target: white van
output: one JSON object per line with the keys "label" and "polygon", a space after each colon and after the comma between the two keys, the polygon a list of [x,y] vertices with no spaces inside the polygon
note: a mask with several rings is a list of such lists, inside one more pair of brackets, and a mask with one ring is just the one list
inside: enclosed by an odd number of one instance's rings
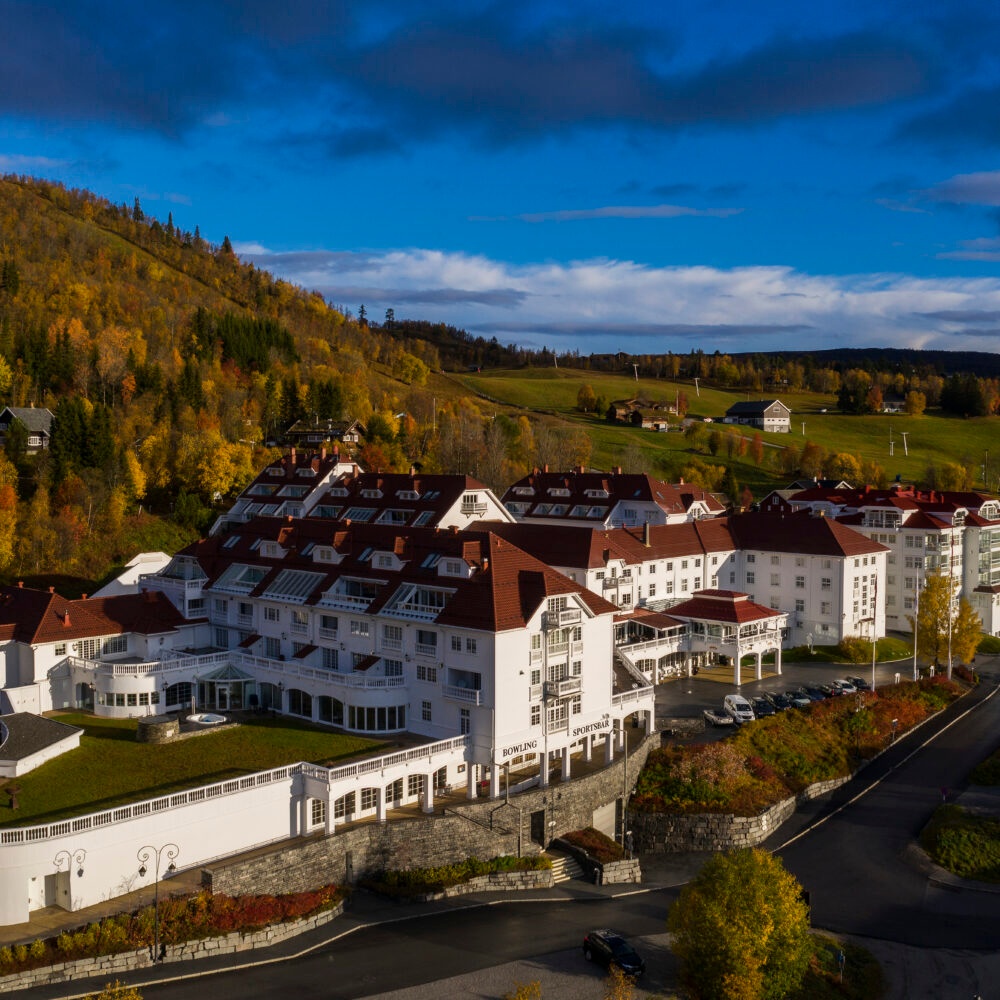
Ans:
{"label": "white van", "polygon": [[737,693],[728,695],[724,698],[723,710],[727,714],[738,724],[754,721],[755,717],[750,703],[741,695]]}

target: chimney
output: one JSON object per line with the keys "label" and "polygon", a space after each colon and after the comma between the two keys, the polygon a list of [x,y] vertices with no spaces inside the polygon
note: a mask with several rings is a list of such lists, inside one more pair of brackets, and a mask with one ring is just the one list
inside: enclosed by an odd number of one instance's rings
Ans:
{"label": "chimney", "polygon": [[290,449],[290,463],[293,467],[296,463],[296,449],[294,445]]}
{"label": "chimney", "polygon": [[23,580],[19,580],[17,584],[18,588],[23,588],[24,586]]}
{"label": "chimney", "polygon": [[545,473],[549,473],[549,467],[547,463],[543,465],[543,469],[541,470]]}
{"label": "chimney", "polygon": [[482,569],[485,573],[489,568],[489,557],[484,557],[482,561]]}
{"label": "chimney", "polygon": [[48,588],[48,592],[52,595],[55,591],[54,586],[50,585]]}
{"label": "chimney", "polygon": [[616,466],[613,471],[615,475],[622,475],[622,467],[620,466]]}
{"label": "chimney", "polygon": [[64,612],[63,619],[63,627],[71,627],[70,615],[68,610]]}
{"label": "chimney", "polygon": [[88,594],[84,593],[81,596],[81,600],[85,600],[88,598]]}
{"label": "chimney", "polygon": [[327,451],[324,445],[321,449],[320,454],[321,460],[325,461],[327,457]]}
{"label": "chimney", "polygon": [[643,544],[648,548],[651,544],[651,532],[649,520],[648,520],[644,522],[643,531]]}
{"label": "chimney", "polygon": [[410,478],[415,477],[416,473],[416,471],[415,466],[411,464],[409,472]]}

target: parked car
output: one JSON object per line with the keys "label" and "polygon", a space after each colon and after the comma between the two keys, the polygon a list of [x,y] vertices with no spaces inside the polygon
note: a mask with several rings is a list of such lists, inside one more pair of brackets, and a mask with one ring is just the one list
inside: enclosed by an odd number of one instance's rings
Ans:
{"label": "parked car", "polygon": [[835,679],[831,684],[837,689],[839,694],[845,695],[850,694],[855,694],[859,688],[849,679],[845,678],[846,679]]}
{"label": "parked car", "polygon": [[752,722],[755,718],[753,710],[746,698],[739,694],[730,694],[725,697],[723,705],[723,710],[734,719],[737,724]]}
{"label": "parked car", "polygon": [[801,694],[810,699],[810,701],[822,701],[828,696],[818,687],[814,685],[803,685],[798,689]]}
{"label": "parked car", "polygon": [[836,686],[834,683],[821,682],[815,685],[817,689],[823,693],[824,697],[828,698],[838,696],[842,693]]}
{"label": "parked car", "polygon": [[734,718],[725,712],[711,708],[703,710],[703,714],[706,724],[715,727],[734,726]]}
{"label": "parked car", "polygon": [[798,690],[790,690],[784,693],[793,707],[803,708],[808,707],[812,704],[812,699],[802,691]]}
{"label": "parked car", "polygon": [[845,678],[853,684],[858,691],[866,691],[871,690],[871,685],[868,681],[861,677],[854,676]]}
{"label": "parked car", "polygon": [[776,711],[785,711],[792,707],[791,700],[784,694],[780,692],[768,692],[763,695],[772,705]]}
{"label": "parked car", "polygon": [[629,976],[641,976],[645,970],[645,963],[642,958],[620,933],[609,929],[597,929],[586,934],[583,943],[583,955],[588,962],[597,962],[607,967],[614,965]]}
{"label": "parked car", "polygon": [[751,698],[750,702],[754,715],[758,719],[776,714],[776,708],[768,699],[762,696]]}

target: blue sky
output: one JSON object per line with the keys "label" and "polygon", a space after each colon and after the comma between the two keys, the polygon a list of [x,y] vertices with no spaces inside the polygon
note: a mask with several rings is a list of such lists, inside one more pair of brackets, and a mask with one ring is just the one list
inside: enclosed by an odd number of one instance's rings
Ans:
{"label": "blue sky", "polygon": [[137,195],[147,212],[219,241],[228,234],[241,255],[356,312],[449,322],[502,341],[590,351],[768,350],[852,346],[995,350],[1000,328],[1000,9],[994,2],[873,0],[830,4],[705,0],[697,4],[521,3],[264,0],[166,2],[153,8],[119,2],[0,0],[0,172],[50,177],[130,204]]}

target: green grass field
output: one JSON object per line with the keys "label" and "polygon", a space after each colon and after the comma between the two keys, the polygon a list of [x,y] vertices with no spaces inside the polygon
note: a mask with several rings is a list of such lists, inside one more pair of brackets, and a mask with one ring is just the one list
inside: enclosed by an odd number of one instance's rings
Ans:
{"label": "green grass field", "polygon": [[85,714],[67,713],[57,715],[58,721],[85,729],[78,748],[17,779],[19,810],[12,810],[6,800],[0,807],[0,825],[30,825],[103,809],[301,761],[324,763],[336,761],[385,745],[375,741],[314,729],[287,719],[254,718],[238,726],[162,745],[135,742],[137,721],[104,719]]}
{"label": "green grass field", "polygon": [[[808,439],[831,453],[845,453],[879,464],[892,480],[898,475],[903,481],[923,483],[929,466],[955,462],[976,470],[975,488],[996,487],[1000,468],[1000,449],[994,444],[1000,425],[996,417],[965,419],[943,416],[932,411],[920,417],[893,415],[850,416],[837,413],[833,396],[804,392],[777,394],[792,411],[792,434],[761,434],[766,446],[765,468],[757,468],[745,458],[731,462],[738,480],[757,492],[783,484],[787,478],[774,467],[775,450],[790,444],[800,447]],[[494,370],[449,375],[448,380],[495,404],[510,416],[525,413],[549,417],[585,428],[593,441],[592,466],[607,469],[621,463],[626,451],[637,454],[648,471],[668,474],[693,456],[716,464],[729,461],[723,453],[715,457],[707,454],[706,439],[714,424],[707,425],[696,450],[682,434],[667,434],[609,424],[596,415],[584,415],[575,409],[580,386],[587,384],[608,401],[635,397],[672,402],[681,391],[688,396],[690,417],[719,419],[733,403],[748,398],[745,392],[727,391],[701,386],[698,394],[691,380],[635,379],[622,375],[589,371],[549,368],[543,369]],[[982,470],[992,443],[995,451],[988,485],[982,481]],[[754,393],[751,398],[771,398]],[[902,435],[907,434],[905,451]],[[750,437],[754,432],[742,429]]]}

